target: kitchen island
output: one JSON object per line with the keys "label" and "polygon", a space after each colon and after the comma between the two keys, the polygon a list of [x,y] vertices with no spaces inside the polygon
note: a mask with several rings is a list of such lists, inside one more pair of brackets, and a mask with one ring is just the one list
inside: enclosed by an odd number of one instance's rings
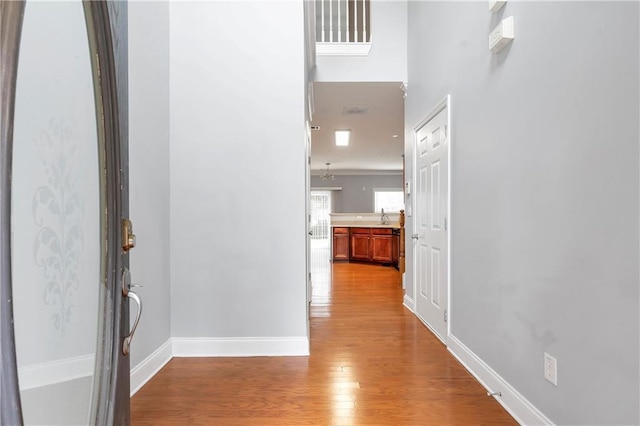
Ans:
{"label": "kitchen island", "polygon": [[332,244],[332,255],[333,261],[353,261],[368,262],[386,265],[392,265],[398,268],[399,253],[400,227],[398,214],[388,214],[388,221],[382,222],[380,214],[370,213],[355,213],[351,214],[331,214]]}

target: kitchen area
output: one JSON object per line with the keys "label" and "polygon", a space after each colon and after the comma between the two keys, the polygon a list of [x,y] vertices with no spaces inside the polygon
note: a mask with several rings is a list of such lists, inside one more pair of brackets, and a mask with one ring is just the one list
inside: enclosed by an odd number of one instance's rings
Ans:
{"label": "kitchen area", "polygon": [[331,213],[330,218],[332,241],[332,262],[349,261],[369,262],[399,268],[400,248],[400,213],[384,213],[383,211],[379,214],[373,213]]}
{"label": "kitchen area", "polygon": [[[324,262],[355,262],[394,267],[399,270],[400,265],[401,237],[402,220],[400,211],[404,209],[404,193],[402,189],[402,172],[387,172],[375,174],[353,174],[335,175],[333,180],[328,181],[319,176],[311,176],[311,212],[310,210],[312,241],[312,256]],[[321,257],[316,256],[320,248],[324,249]]]}

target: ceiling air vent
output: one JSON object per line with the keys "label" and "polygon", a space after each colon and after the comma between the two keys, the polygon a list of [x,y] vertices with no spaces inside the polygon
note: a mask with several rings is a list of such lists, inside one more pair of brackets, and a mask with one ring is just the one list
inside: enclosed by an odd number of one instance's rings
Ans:
{"label": "ceiling air vent", "polygon": [[369,107],[370,106],[345,106],[342,111],[342,115],[365,115],[368,113]]}

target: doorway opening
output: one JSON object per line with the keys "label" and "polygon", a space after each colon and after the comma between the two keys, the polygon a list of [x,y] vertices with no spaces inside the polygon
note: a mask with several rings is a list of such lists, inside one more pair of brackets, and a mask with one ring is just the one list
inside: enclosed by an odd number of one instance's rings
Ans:
{"label": "doorway opening", "polygon": [[[397,82],[313,82],[312,142],[310,152],[310,241],[310,268],[312,279],[312,305],[321,302],[315,298],[330,298],[332,261],[349,261],[393,265],[398,256],[392,256],[398,249],[398,244],[392,244],[396,235],[392,229],[388,229],[388,235],[368,230],[382,226],[384,221],[391,228],[399,223],[397,206],[403,204],[404,138],[404,84]],[[316,194],[324,194],[322,200],[329,200],[326,227],[321,217],[313,214],[314,204],[322,203]],[[360,232],[370,232],[364,237],[359,233],[338,229],[352,218],[361,226]],[[347,146],[338,144],[335,132],[349,130],[350,137]],[[335,239],[333,223],[341,233],[339,237],[341,250],[334,252],[333,247]],[[389,203],[385,197],[395,191],[400,194],[401,202]],[[386,216],[375,210],[380,203],[384,204]],[[359,248],[356,255],[351,257],[352,246]],[[325,272],[320,273],[319,264]],[[345,226],[356,226],[355,222]]]}
{"label": "doorway opening", "polygon": [[311,190],[310,195],[309,213],[310,217],[310,268],[311,278],[312,300],[318,300],[318,298],[326,297],[329,291],[331,275],[331,254],[330,231],[331,195],[331,191],[327,191]]}

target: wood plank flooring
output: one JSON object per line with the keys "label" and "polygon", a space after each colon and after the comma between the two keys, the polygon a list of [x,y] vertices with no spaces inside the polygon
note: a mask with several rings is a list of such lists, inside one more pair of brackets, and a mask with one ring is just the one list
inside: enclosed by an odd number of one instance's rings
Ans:
{"label": "wood plank flooring", "polygon": [[434,337],[420,321],[403,306],[398,272],[392,268],[373,265],[341,263],[333,265],[326,280],[316,279],[311,310],[311,357],[197,358],[174,358],[131,399],[132,425],[512,425],[517,424],[482,387],[447,351],[444,345]]}

